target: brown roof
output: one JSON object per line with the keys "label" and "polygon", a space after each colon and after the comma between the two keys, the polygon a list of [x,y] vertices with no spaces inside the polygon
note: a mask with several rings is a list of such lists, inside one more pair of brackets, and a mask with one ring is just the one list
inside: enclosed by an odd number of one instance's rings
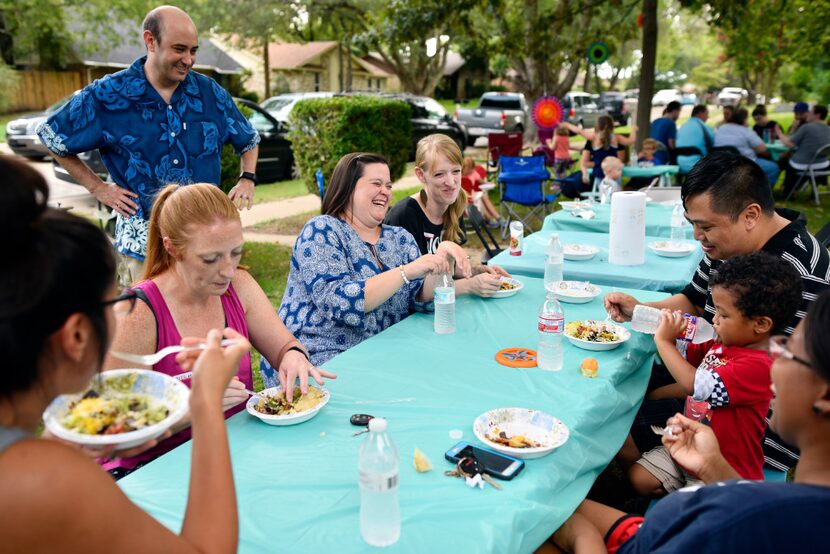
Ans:
{"label": "brown roof", "polygon": [[269,44],[269,60],[272,69],[296,69],[305,65],[314,58],[336,47],[338,43],[335,41],[313,41],[305,43],[286,43],[278,42]]}

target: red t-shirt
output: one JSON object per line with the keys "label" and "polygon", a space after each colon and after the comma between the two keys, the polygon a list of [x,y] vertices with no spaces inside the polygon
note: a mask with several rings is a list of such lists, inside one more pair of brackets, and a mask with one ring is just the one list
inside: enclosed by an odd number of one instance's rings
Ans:
{"label": "red t-shirt", "polygon": [[554,142],[554,160],[567,160],[571,159],[571,156],[569,148],[569,137],[562,135],[555,135]]}
{"label": "red t-shirt", "polygon": [[763,479],[763,456],[762,443],[766,424],[765,419],[772,396],[770,371],[771,361],[766,351],[734,346],[724,346],[712,340],[698,345],[689,344],[686,353],[686,360],[700,369],[711,371],[717,384],[707,400],[711,408],[711,427],[718,440],[723,456],[744,479]]}

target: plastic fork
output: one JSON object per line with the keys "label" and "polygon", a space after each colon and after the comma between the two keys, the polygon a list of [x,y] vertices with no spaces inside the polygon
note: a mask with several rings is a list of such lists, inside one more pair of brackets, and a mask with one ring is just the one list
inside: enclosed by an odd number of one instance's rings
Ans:
{"label": "plastic fork", "polygon": [[664,428],[662,428],[656,425],[651,425],[651,430],[656,434],[662,436],[668,436],[673,439],[675,436],[672,426],[668,426]]}
{"label": "plastic fork", "polygon": [[[166,347],[154,354],[142,355],[110,351],[111,355],[122,360],[143,365],[151,366],[157,363],[164,358],[172,354],[187,351],[202,350],[206,348],[205,342],[191,346],[175,345]],[[230,346],[238,343],[237,339],[226,339],[221,342],[222,347]]]}

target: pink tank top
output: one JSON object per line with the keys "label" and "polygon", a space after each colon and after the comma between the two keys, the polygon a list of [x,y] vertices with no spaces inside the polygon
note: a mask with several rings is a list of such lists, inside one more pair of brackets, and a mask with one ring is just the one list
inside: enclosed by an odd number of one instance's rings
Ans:
{"label": "pink tank top", "polygon": [[[136,284],[133,288],[142,290],[146,296],[156,320],[157,336],[157,351],[167,346],[180,344],[182,338],[176,326],[172,315],[157,285],[151,279]],[[191,438],[191,429],[188,427],[165,440],[151,449],[137,456],[130,458],[120,458],[116,460],[107,460],[101,465],[108,470],[121,467],[131,469],[140,464],[148,462],[182,444]],[[225,326],[233,329],[248,338],[249,336],[246,317],[239,298],[231,284],[227,291],[220,298],[225,318]],[[173,356],[168,356],[153,366],[153,371],[159,371],[171,376],[175,376],[184,373]],[[242,358],[237,376],[249,390],[253,388],[251,360],[250,352]],[[245,409],[245,402],[225,411],[225,419]],[[190,379],[181,379],[189,388]]]}

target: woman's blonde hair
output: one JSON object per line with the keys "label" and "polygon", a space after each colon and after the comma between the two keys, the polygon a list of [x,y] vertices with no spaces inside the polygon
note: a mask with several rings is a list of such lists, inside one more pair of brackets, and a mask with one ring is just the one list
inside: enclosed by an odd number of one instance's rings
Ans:
{"label": "woman's blonde hair", "polygon": [[463,158],[462,169],[462,175],[464,176],[468,175],[473,172],[476,166],[475,160],[471,157],[468,156]]}
{"label": "woman's blonde hair", "polygon": [[169,269],[173,264],[173,259],[164,247],[163,240],[166,236],[177,248],[184,249],[189,241],[193,227],[200,225],[211,225],[218,221],[234,221],[241,222],[239,212],[225,193],[215,185],[202,183],[187,185],[168,185],[159,192],[154,202],[148,228],[148,241],[143,280],[151,279]]}
{"label": "woman's blonde hair", "polygon": [[[438,154],[444,155],[453,165],[463,166],[464,162],[462,152],[453,139],[446,135],[440,134],[432,134],[421,139],[417,145],[416,152],[415,165],[426,173],[431,172]],[[443,221],[444,238],[456,242],[460,242],[465,238],[460,226],[460,219],[467,205],[467,197],[465,191],[459,187],[459,193],[455,202],[444,212]],[[420,200],[425,206],[428,199],[425,187],[420,192]]]}

